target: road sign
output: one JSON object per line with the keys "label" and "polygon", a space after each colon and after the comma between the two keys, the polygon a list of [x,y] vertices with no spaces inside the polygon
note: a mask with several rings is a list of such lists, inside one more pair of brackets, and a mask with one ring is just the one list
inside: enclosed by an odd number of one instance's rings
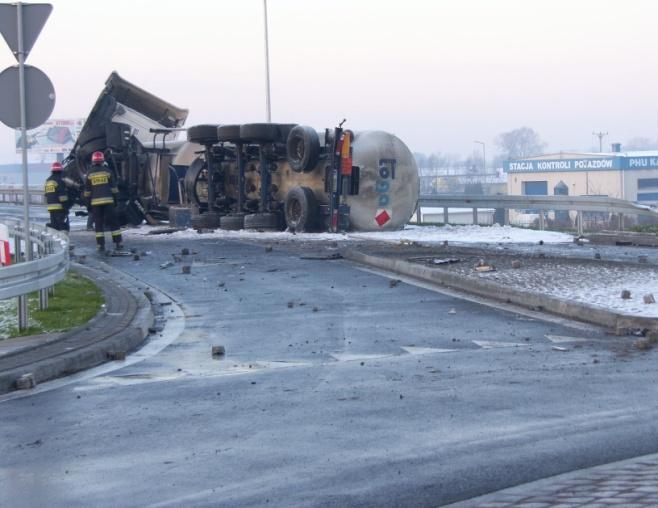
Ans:
{"label": "road sign", "polygon": [[[26,59],[34,44],[53,9],[52,5],[48,4],[22,4],[23,30],[23,51]],[[17,19],[18,13],[18,8],[16,4],[0,4],[0,31],[11,50],[18,61],[19,57],[18,25]]]}
{"label": "road sign", "polygon": [[[52,83],[45,73],[33,66],[25,65],[25,73],[26,97],[30,100],[26,101],[26,129],[33,129],[46,121],[52,112],[55,104],[55,91]],[[10,127],[16,129],[21,128],[19,74],[19,66],[14,66],[6,69],[0,73],[0,96],[4,100],[0,100],[0,121]]]}

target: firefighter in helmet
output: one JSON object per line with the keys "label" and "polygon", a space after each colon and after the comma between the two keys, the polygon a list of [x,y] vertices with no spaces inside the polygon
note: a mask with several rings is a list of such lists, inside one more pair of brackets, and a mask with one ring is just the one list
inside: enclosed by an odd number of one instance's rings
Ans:
{"label": "firefighter in helmet", "polygon": [[51,174],[45,182],[45,194],[48,211],[50,215],[50,227],[60,231],[68,231],[70,230],[68,213],[69,215],[70,202],[67,189],[62,177],[63,168],[61,162],[54,162],[51,167]]}
{"label": "firefighter in helmet", "polygon": [[121,232],[119,228],[116,213],[116,199],[118,191],[114,173],[106,166],[103,152],[97,151],[92,154],[91,160],[92,165],[86,176],[84,196],[88,201],[94,221],[97,249],[101,252],[105,251],[105,229],[109,229],[115,246],[115,250],[119,251],[123,249]]}

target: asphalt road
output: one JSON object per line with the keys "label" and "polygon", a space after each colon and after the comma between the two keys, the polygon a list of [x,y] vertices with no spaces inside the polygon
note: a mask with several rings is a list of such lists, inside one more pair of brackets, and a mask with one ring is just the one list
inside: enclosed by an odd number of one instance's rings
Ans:
{"label": "asphalt road", "polygon": [[[364,271],[344,261],[301,260],[300,253],[333,253],[332,245],[270,245],[200,238],[196,240],[134,239],[126,246],[152,252],[138,260],[109,257],[108,262],[169,294],[177,303],[161,306],[163,315],[170,317],[154,341],[169,345],[133,357],[134,364],[112,371],[102,370],[32,395],[0,399],[0,506],[437,506],[558,473],[658,451],[656,353],[633,351],[631,338],[610,337],[598,330],[541,320],[450,296]],[[158,268],[184,247],[196,253],[167,268]],[[79,253],[91,252],[90,234],[75,239]],[[226,346],[224,359],[212,359],[211,346]],[[181,264],[191,264],[191,275],[182,275]]]}

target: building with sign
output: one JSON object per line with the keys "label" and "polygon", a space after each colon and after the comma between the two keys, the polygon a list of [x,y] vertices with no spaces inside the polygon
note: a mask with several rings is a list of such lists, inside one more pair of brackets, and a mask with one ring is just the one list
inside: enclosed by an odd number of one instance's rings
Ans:
{"label": "building with sign", "polygon": [[627,152],[616,151],[607,153],[565,152],[543,155],[521,160],[512,160],[504,162],[504,170],[508,173],[507,184],[508,195],[563,195],[582,196],[593,195],[614,197],[649,205],[658,205],[658,151],[649,151]]}

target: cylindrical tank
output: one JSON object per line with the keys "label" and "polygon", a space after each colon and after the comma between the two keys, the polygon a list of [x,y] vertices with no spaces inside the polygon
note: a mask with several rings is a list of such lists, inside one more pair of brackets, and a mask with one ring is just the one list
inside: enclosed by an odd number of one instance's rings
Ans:
{"label": "cylindrical tank", "polygon": [[353,142],[353,166],[359,167],[359,186],[358,195],[347,196],[346,204],[350,206],[350,225],[352,230],[367,231],[396,230],[403,228],[415,211],[419,194],[419,183],[418,168],[412,153],[400,139],[389,133],[381,131],[364,131],[356,133]]}

